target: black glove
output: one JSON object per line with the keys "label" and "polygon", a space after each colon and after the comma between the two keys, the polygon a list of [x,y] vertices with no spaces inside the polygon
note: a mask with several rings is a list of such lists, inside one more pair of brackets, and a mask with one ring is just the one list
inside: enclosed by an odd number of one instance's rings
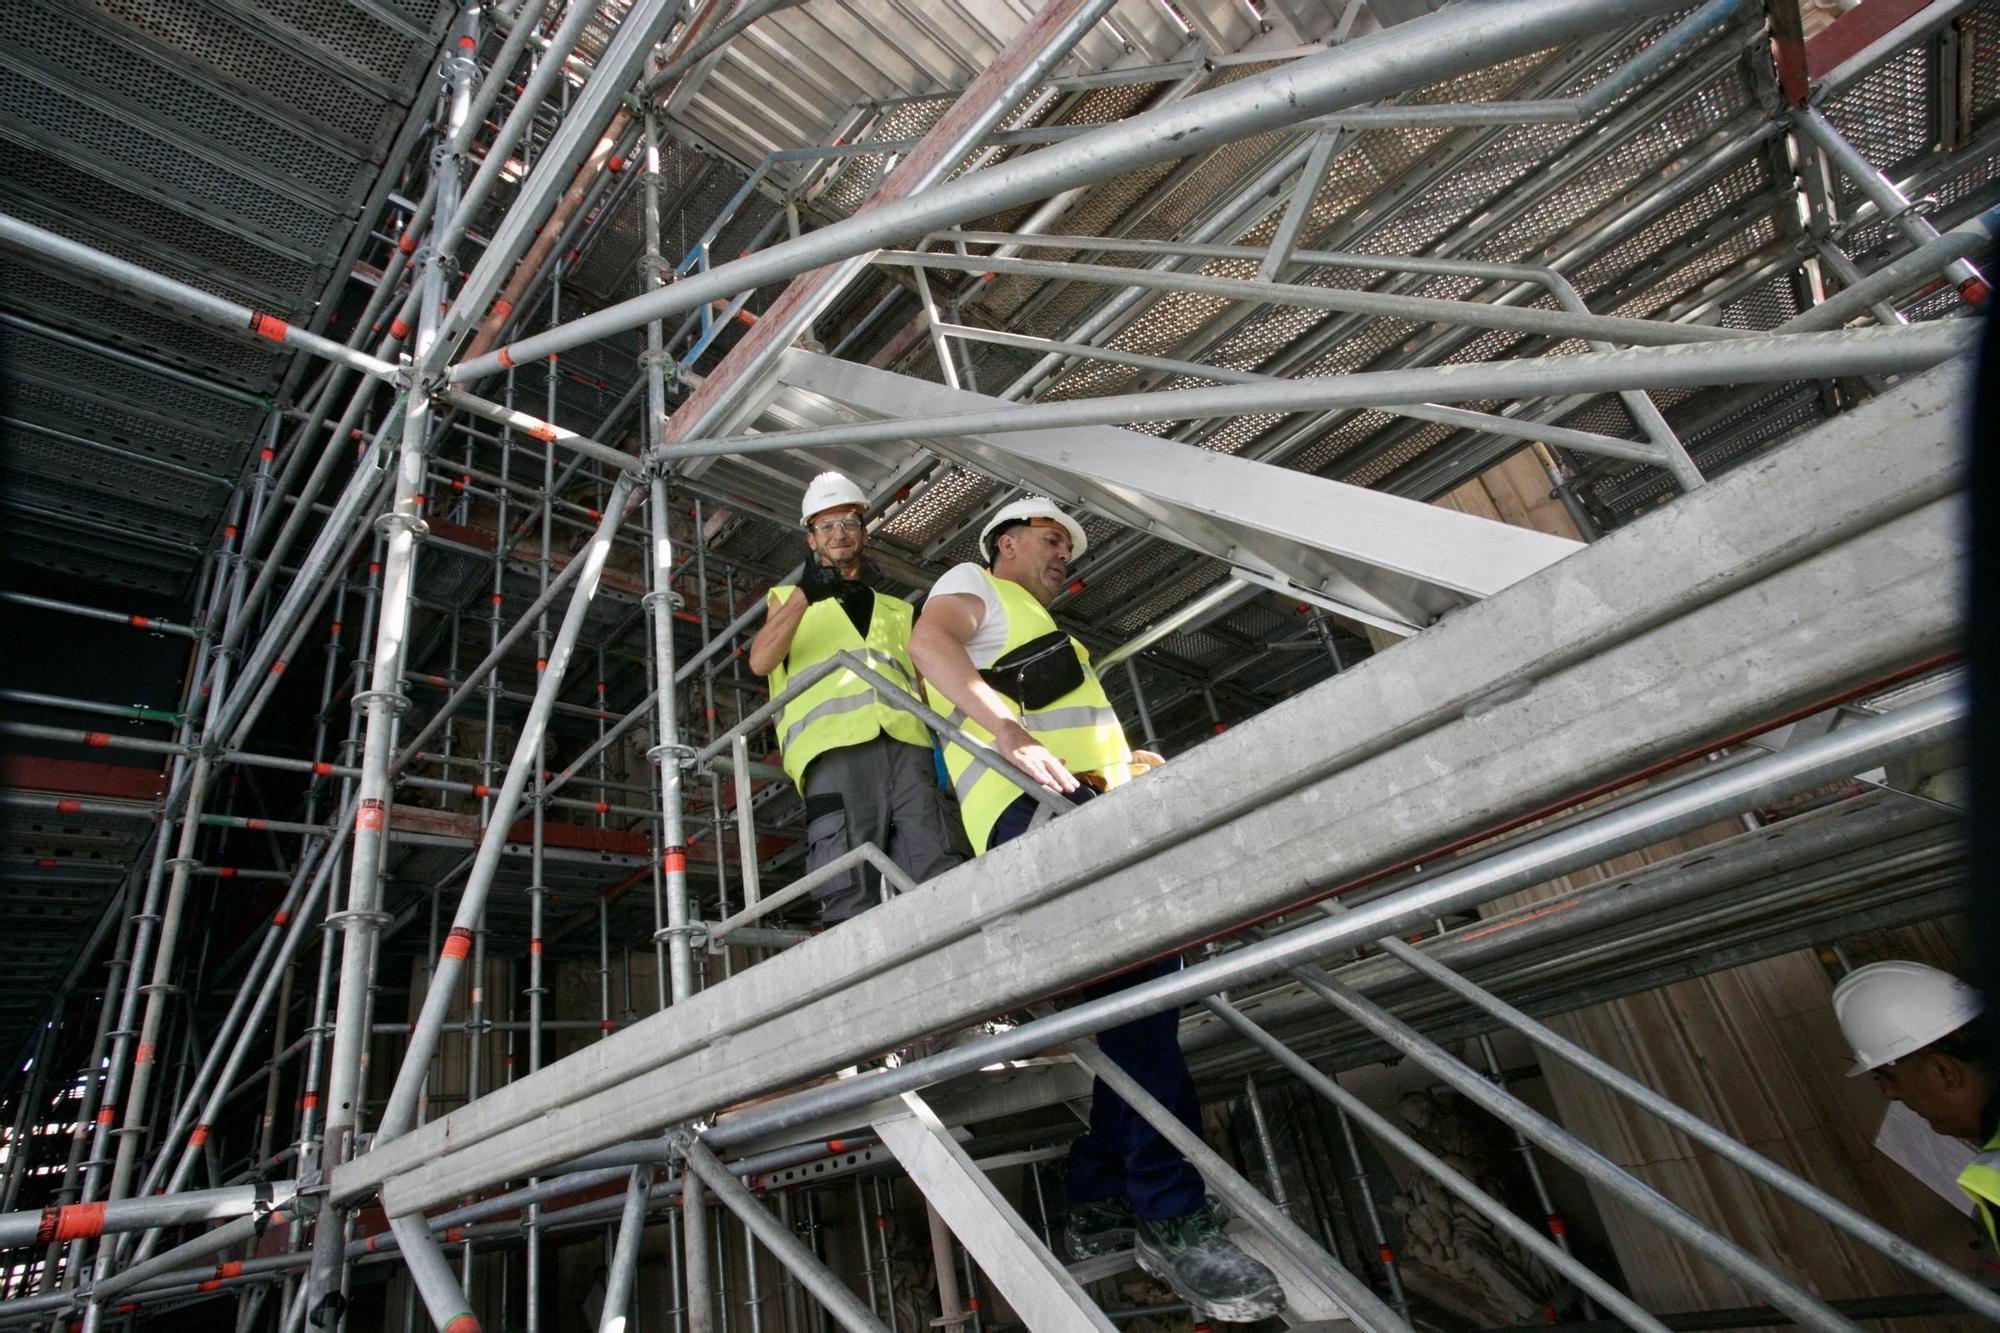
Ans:
{"label": "black glove", "polygon": [[799,583],[809,602],[815,602],[837,595],[848,581],[843,579],[837,569],[814,562],[807,567]]}

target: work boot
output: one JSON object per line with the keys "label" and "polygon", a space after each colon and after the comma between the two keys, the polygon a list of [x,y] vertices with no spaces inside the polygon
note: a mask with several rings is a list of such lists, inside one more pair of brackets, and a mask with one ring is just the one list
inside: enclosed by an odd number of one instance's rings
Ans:
{"label": "work boot", "polygon": [[1072,1261],[1080,1261],[1132,1248],[1135,1240],[1135,1217],[1127,1199],[1121,1195],[1106,1199],[1070,1203],[1064,1229],[1064,1240]]}
{"label": "work boot", "polygon": [[1211,1206],[1204,1205],[1190,1213],[1163,1221],[1139,1219],[1136,1229],[1137,1261],[1146,1272],[1166,1282],[1201,1317],[1220,1322],[1252,1322],[1275,1315],[1285,1303],[1276,1275],[1228,1240]]}

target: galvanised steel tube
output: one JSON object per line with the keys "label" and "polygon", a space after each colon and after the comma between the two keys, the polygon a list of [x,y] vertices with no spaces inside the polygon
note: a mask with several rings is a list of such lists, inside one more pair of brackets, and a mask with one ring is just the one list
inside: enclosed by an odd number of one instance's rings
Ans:
{"label": "galvanised steel tube", "polygon": [[0,1214],[0,1250],[42,1243],[51,1234],[57,1241],[167,1226],[232,1218],[249,1213],[264,1205],[284,1206],[296,1192],[296,1182],[282,1181],[114,1201],[101,1206],[52,1206],[44,1210]]}
{"label": "galvanised steel tube", "polygon": [[[1116,0],[1051,0],[996,54],[934,126],[863,203],[859,215],[876,216],[941,188],[949,175],[1024,98],[1028,97],[1113,6]],[[666,430],[675,439],[701,434],[725,418],[742,398],[762,385],[772,364],[867,266],[856,252],[849,252],[838,265],[794,280],[710,376],[688,398]],[[734,289],[724,297],[754,290],[754,285]],[[981,178],[983,172],[970,170],[967,178]],[[669,293],[653,293],[653,299],[669,299]]]}
{"label": "galvanised steel tube", "polygon": [[[675,687],[680,675],[676,672],[672,612],[681,599],[671,589],[673,558],[666,483],[656,472],[650,479],[648,506],[652,545],[649,590],[643,599],[651,619],[655,690],[650,706],[654,721],[655,744],[646,756],[658,768],[662,817],[661,832],[665,886],[671,1004],[682,1004],[693,992],[685,830],[683,820],[682,772],[693,751],[680,740]],[[656,438],[664,418],[649,413],[649,435]],[[656,377],[661,373],[657,361],[647,372]]]}
{"label": "galvanised steel tube", "polygon": [[890,1333],[843,1281],[833,1274],[803,1242],[762,1207],[755,1197],[698,1137],[682,1134],[677,1146],[689,1170],[738,1216],[780,1263],[797,1277],[842,1328],[858,1333]]}
{"label": "galvanised steel tube", "polygon": [[1934,1257],[1593,1054],[1512,1005],[1392,935],[1375,941],[1385,952],[1419,974],[1438,983],[1527,1038],[1536,1045],[1740,1168],[1768,1187],[1859,1240],[1990,1320],[2000,1323],[2000,1295]]}
{"label": "galvanised steel tube", "polygon": [[1539,1114],[1409,1027],[1312,964],[1302,963],[1292,969],[1294,977],[1377,1037],[1504,1122],[1509,1124],[1612,1196],[1735,1279],[1756,1290],[1805,1327],[1842,1333],[1860,1333],[1858,1327],[1802,1288],[1760,1262],[1694,1216],[1555,1123]]}
{"label": "galvanised steel tube", "polygon": [[1666,1333],[1668,1327],[1577,1260],[1550,1239],[1361,1100],[1247,1018],[1222,996],[1204,999],[1204,1006],[1236,1031],[1278,1061],[1301,1082],[1358,1122],[1371,1134],[1534,1254],[1605,1305],[1628,1327]]}
{"label": "galvanised steel tube", "polygon": [[[1629,460],[1665,465],[1665,456],[1658,446],[1566,427],[1513,419],[1495,414],[1424,404],[1383,409],[1411,418],[1461,426]],[[935,325],[938,334],[972,340],[1218,380],[1225,383],[1252,384],[1279,381],[1282,377],[1120,350],[950,324]]]}
{"label": "galvanised steel tube", "polygon": [[[329,852],[332,842],[343,838],[355,812],[344,810],[333,839],[317,846],[292,893],[272,917],[272,928],[246,976],[261,978],[247,1013],[228,1048],[221,1044],[232,1028],[228,1021],[211,1039],[210,1052],[193,1084],[189,1102],[162,1142],[171,1142],[193,1114],[193,1097],[208,1089],[186,1147],[164,1189],[169,1193],[179,1190],[201,1158],[201,1148],[277,994],[278,985],[308,935],[317,931],[314,915],[330,880],[335,858]],[[145,1190],[150,1191],[166,1158],[164,1152],[149,1175]],[[239,1000],[254,993],[245,986],[239,989]],[[220,1073],[213,1067],[221,1060]]]}
{"label": "galvanised steel tube", "polygon": [[1366,1284],[1344,1267],[1228,1163],[1197,1134],[1093,1042],[1078,1039],[1067,1044],[1067,1053],[1124,1101],[1182,1154],[1200,1173],[1208,1187],[1284,1252],[1302,1272],[1346,1313],[1357,1327],[1367,1330],[1410,1330],[1411,1325],[1383,1302]]}
{"label": "galvanised steel tube", "polygon": [[[424,746],[474,693],[482,690],[483,684],[517,642],[531,629],[559,592],[582,572],[582,562],[572,560],[557,574],[548,587],[491,647],[487,656],[465,677],[414,738],[407,743],[391,764],[391,773],[399,773],[422,751]],[[489,716],[486,725],[490,730],[493,722]]]}
{"label": "galvanised steel tube", "polygon": [[704,1140],[717,1149],[775,1134],[1004,1060],[1022,1057],[1066,1041],[1286,971],[1297,963],[1433,923],[1436,918],[1646,846],[1811,786],[1838,780],[1954,736],[1967,708],[1963,695],[1947,694],[1843,728],[1630,806],[1345,912],[1338,920],[1320,922],[1214,957],[1180,971],[869,1078],[821,1085],[778,1102],[758,1106],[705,1133]]}
{"label": "galvanised steel tube", "polygon": [[1788,333],[1836,328],[1880,301],[1884,301],[1920,283],[1955,260],[1964,259],[1985,249],[2000,230],[2000,205],[1958,225],[1883,266],[1814,307],[1778,326],[1773,332]]}
{"label": "galvanised steel tube", "polygon": [[[421,507],[433,405],[425,394],[413,391],[404,398],[392,504],[381,520],[387,538],[369,689],[355,693],[352,704],[365,712],[361,778],[353,796],[356,806],[345,911],[338,916],[342,949],[320,1167],[326,1173],[348,1160],[360,1120],[361,1078],[375,937],[380,924],[381,881],[395,721],[407,702],[400,689],[411,622],[416,536],[422,525]],[[345,1227],[337,1214],[327,1212],[316,1227],[307,1284],[295,1301],[316,1318],[338,1317],[343,1260],[341,1242]],[[422,293],[411,360],[425,367],[439,342],[440,316],[446,296],[446,255],[433,248],[422,254],[422,270],[412,288]],[[451,144],[469,116],[472,66],[463,60],[445,62],[450,82],[442,137]],[[437,214],[449,218],[458,206],[462,153],[439,152],[433,170]],[[462,12],[455,26],[462,38],[477,41],[478,9],[474,7]]]}
{"label": "galvanised steel tube", "polygon": [[839,876],[864,863],[875,868],[900,893],[913,891],[918,885],[872,842],[865,842],[794,881],[777,893],[751,901],[746,907],[708,928],[707,937],[711,945],[721,944],[741,928],[804,896],[821,883]]}
{"label": "galvanised steel tube", "polygon": [[0,590],[0,602],[37,608],[109,623],[125,624],[137,629],[193,639],[201,639],[203,631],[197,628],[146,615],[110,611],[12,590]]}
{"label": "galvanised steel tube", "polygon": [[631,1170],[613,1253],[605,1278],[605,1292],[598,1328],[600,1333],[625,1333],[648,1206],[652,1168],[641,1166]]}
{"label": "galvanised steel tube", "polygon": [[662,460],[1064,428],[1175,418],[1235,416],[1255,412],[1288,412],[1542,394],[1599,393],[1634,388],[1687,387],[1845,375],[1903,373],[1928,368],[1964,351],[1978,340],[1979,325],[1963,321],[1941,321],[1896,328],[1751,338],[1725,345],[1696,344],[1505,362],[1484,362],[1296,380],[1010,406],[969,413],[879,421],[675,444],[658,451]]}
{"label": "galvanised steel tube", "polygon": [[[1914,210],[1912,203],[1883,173],[1871,165],[1816,107],[1806,106],[1791,109],[1788,121],[1818,148],[1876,207],[1884,221],[1902,232],[1914,245],[1922,247],[1938,240],[1939,232]],[[1944,267],[1945,276],[1956,285],[1967,304],[1978,304],[1992,291],[1979,271],[1965,258],[1950,260]]]}
{"label": "galvanised steel tube", "polygon": [[126,1268],[113,1275],[100,1276],[89,1291],[90,1309],[102,1311],[120,1295],[157,1276],[171,1272],[187,1262],[257,1238],[270,1226],[282,1225],[296,1202],[296,1196],[280,1206],[267,1209],[259,1207],[152,1259]]}
{"label": "galvanised steel tube", "polygon": [[202,321],[239,334],[264,337],[380,378],[393,379],[397,370],[390,363],[313,334],[269,314],[246,307],[26,223],[9,215],[0,214],[0,242],[79,270],[188,314]]}
{"label": "galvanised steel tube", "polygon": [[1687,51],[1701,44],[1746,7],[1745,0],[1711,0],[1581,95],[1573,98],[1358,108],[1324,118],[1327,125],[1336,128],[1392,126],[1462,126],[1536,124],[1581,124]]}
{"label": "galvanised steel tube", "polygon": [[1226,143],[1560,44],[1574,36],[1663,14],[1678,7],[1670,0],[1495,0],[1475,6],[1456,6],[1163,108],[899,200],[625,302],[453,367],[453,382],[475,379],[505,366],[558,352],[878,248],[954,222],[1031,202],[1169,158],[1182,158]]}
{"label": "galvanised steel tube", "polygon": [[[551,204],[571,185],[573,171],[636,79],[655,44],[681,8],[674,0],[645,0],[629,9],[597,63],[593,74],[569,108],[487,244],[486,249],[454,298],[443,324],[446,346],[455,346],[487,310],[516,261],[545,222]],[[712,0],[690,26],[690,31],[720,7]],[[426,374],[438,368],[424,360]]]}
{"label": "galvanised steel tube", "polygon": [[[377,1142],[388,1142],[408,1131],[414,1120],[417,1101],[448,1010],[453,1001],[473,932],[480,928],[495,873],[530,775],[536,770],[547,723],[633,489],[629,473],[620,475],[606,504],[600,524],[587,549],[573,560],[584,567],[541,676],[506,776],[489,813],[478,852],[455,913],[452,928],[427,988],[423,1005],[377,1131]],[[388,755],[382,754],[385,779]]]}
{"label": "galvanised steel tube", "polygon": [[[373,444],[366,459],[356,467],[334,509],[301,562],[299,573],[278,605],[248,658],[236,688],[215,706],[211,734],[226,735],[234,729],[245,732],[255,716],[249,705],[284,645],[284,635],[331,584],[329,578],[352,536],[366,529],[360,524],[364,515],[374,511],[383,487],[398,484],[396,472],[376,462]],[[224,635],[222,649],[225,653],[241,642],[244,634]],[[378,439],[398,423],[392,412],[378,433]],[[266,564],[266,573],[277,567]]]}
{"label": "galvanised steel tube", "polygon": [[1218,296],[1234,300],[1507,331],[1548,337],[1611,340],[1635,345],[1669,346],[1695,342],[1738,341],[1755,335],[1740,330],[1478,302],[1226,278],[1193,273],[1163,272],[1075,262],[899,251],[879,252],[873,259],[877,264],[972,273],[995,272],[1042,278]]}
{"label": "galvanised steel tube", "polygon": [[422,1216],[413,1214],[389,1218],[389,1224],[432,1321],[440,1333],[480,1333],[481,1324],[471,1310],[463,1289]]}

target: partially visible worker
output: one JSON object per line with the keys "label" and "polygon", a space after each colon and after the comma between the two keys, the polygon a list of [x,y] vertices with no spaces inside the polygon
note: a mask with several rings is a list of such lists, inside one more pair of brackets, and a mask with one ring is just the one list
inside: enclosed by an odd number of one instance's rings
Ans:
{"label": "partially visible worker", "polygon": [[[819,679],[784,706],[777,721],[782,764],[804,799],[807,818],[807,871],[816,869],[871,841],[915,881],[925,881],[959,863],[936,782],[930,731],[914,714],[887,701],[853,671],[843,667]],[[915,695],[917,679],[907,650],[914,615],[910,603],[872,588],[864,578],[867,531],[862,517],[866,497],[851,479],[834,471],[815,476],[802,499],[802,515],[808,558],[799,585],[775,585],[767,595],[767,620],[749,644],[750,669],[768,677],[774,698],[801,673],[846,649],[901,689]],[[814,889],[822,925],[833,926],[881,901],[880,874],[864,864]]]}
{"label": "partially visible worker", "polygon": [[1896,960],[1865,965],[1841,979],[1831,999],[1840,1028],[1856,1058],[1849,1077],[1871,1074],[1886,1098],[1905,1104],[1939,1133],[1971,1141],[1981,1148],[1956,1181],[1973,1200],[1990,1242],[2000,1251],[2000,1077],[1995,1076],[1980,992],[1945,971],[1916,962]]}
{"label": "partially visible worker", "polygon": [[[1067,584],[1069,563],[1088,547],[1082,527],[1047,499],[1032,497],[1003,506],[985,526],[979,544],[987,565],[960,563],[935,583],[909,644],[934,707],[1042,786],[1080,804],[1128,780],[1159,757],[1132,749],[1083,646],[1057,627],[1046,607]],[[1134,1245],[1142,1268],[1163,1280],[1203,1318],[1251,1323],[1275,1314],[1285,1303],[1275,1275],[1228,1240],[1208,1202],[1200,1174],[1153,1126],[1101,1082],[1094,1086],[1089,1127],[1071,1146],[1068,1165],[1068,1245],[1077,1260]],[[1178,1041],[1178,1013],[1171,1009],[1099,1033],[1099,1048],[1197,1134],[1201,1133],[1200,1105]],[[975,762],[963,747],[946,742],[946,763],[971,845],[979,853],[1025,833],[1040,803],[1003,776]],[[1148,963],[1086,989],[1091,999],[1179,970],[1178,956]]]}

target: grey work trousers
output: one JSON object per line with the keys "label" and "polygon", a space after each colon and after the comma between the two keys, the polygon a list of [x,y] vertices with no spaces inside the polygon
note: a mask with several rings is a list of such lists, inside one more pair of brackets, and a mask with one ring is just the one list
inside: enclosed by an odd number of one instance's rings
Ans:
{"label": "grey work trousers", "polygon": [[[804,795],[808,819],[806,868],[812,871],[864,843],[872,842],[911,878],[919,883],[956,866],[962,858],[955,850],[935,777],[931,750],[881,735],[863,744],[832,749],[813,759],[805,772]],[[880,874],[865,864],[815,888],[813,894],[824,926],[832,927],[881,901]]]}

